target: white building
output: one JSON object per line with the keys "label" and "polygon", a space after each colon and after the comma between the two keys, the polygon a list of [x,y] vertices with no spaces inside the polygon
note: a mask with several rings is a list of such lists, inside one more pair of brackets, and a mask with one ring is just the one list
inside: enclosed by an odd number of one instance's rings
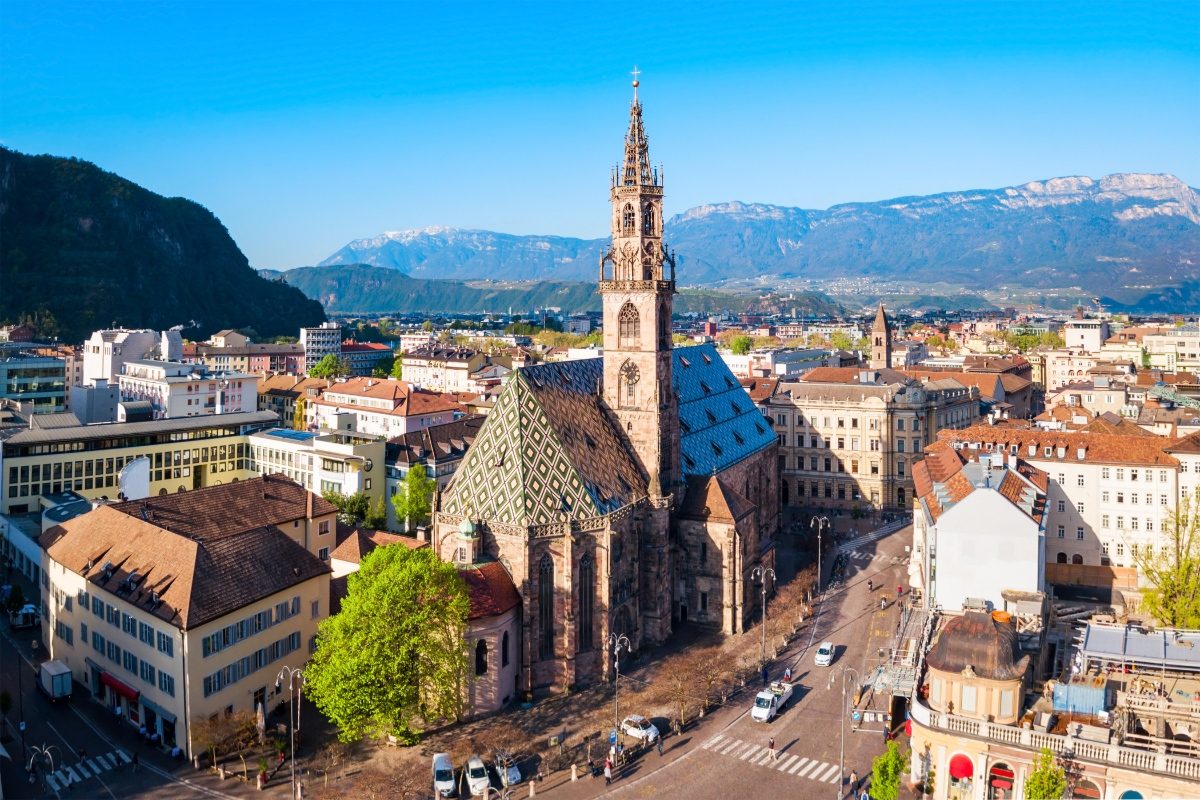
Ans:
{"label": "white building", "polygon": [[254,712],[260,704],[268,714],[288,698],[274,686],[280,666],[301,667],[313,650],[318,624],[329,614],[330,568],[315,553],[335,540],[335,507],[281,477],[270,477],[97,508],[49,529],[39,540],[44,550],[43,635],[51,658],[64,661],[91,698],[116,712],[119,723],[145,728],[188,756],[203,751],[192,731],[193,721],[229,711]]}
{"label": "white building", "polygon": [[1165,330],[1159,333],[1149,334],[1143,337],[1143,344],[1151,367],[1168,371],[1184,371],[1195,372],[1200,371],[1200,326],[1193,324],[1178,328]]}
{"label": "white building", "polygon": [[1046,474],[1019,461],[1015,455],[955,450],[943,441],[927,447],[925,459],[913,467],[917,501],[914,508],[913,549],[909,567],[910,584],[925,594],[927,607],[937,607],[952,612],[968,607],[1006,608],[1003,592],[1041,593],[1045,586],[1045,548]]}
{"label": "white building", "polygon": [[257,396],[258,376],[242,373],[210,373],[203,366],[178,362],[137,360],[124,364],[124,373],[117,377],[122,400],[143,400],[151,402],[156,419],[240,412],[257,410]]}
{"label": "white building", "polygon": [[1108,321],[1096,319],[1073,319],[1064,323],[1063,330],[1065,345],[1068,349],[1077,349],[1089,353],[1099,353],[1110,334]]}
{"label": "white building", "polygon": [[82,383],[86,386],[94,385],[96,380],[102,379],[111,384],[116,384],[126,362],[145,359],[154,354],[161,344],[160,338],[156,332],[148,329],[107,329],[94,332],[83,345]]}
{"label": "white building", "polygon": [[347,421],[353,431],[392,438],[421,428],[448,423],[465,410],[459,404],[439,394],[413,388],[408,382],[393,379],[353,378],[334,383],[319,397],[312,400],[313,421],[322,430],[347,430]]}
{"label": "white building", "polygon": [[325,322],[315,327],[305,327],[300,329],[299,341],[304,350],[305,358],[305,370],[306,374],[327,355],[340,355],[342,338],[340,325],[335,322]]}
{"label": "white building", "polygon": [[473,349],[439,344],[431,344],[405,352],[403,359],[403,376],[405,381],[420,388],[436,392],[465,392],[474,391],[471,375],[485,365],[487,360],[484,354]]}

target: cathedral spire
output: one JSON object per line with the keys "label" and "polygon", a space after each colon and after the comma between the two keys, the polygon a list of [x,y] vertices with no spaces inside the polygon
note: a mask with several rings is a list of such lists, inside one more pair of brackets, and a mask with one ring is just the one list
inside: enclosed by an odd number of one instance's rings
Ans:
{"label": "cathedral spire", "polygon": [[892,351],[890,325],[881,299],[878,306],[871,333],[872,344],[870,365],[872,369],[892,368]]}
{"label": "cathedral spire", "polygon": [[619,185],[634,185],[649,186],[658,184],[658,177],[651,168],[648,153],[648,141],[644,131],[642,116],[642,108],[637,92],[641,82],[636,78],[641,72],[635,67],[632,73],[634,77],[632,84],[634,92],[630,108],[630,124],[625,140],[625,149],[623,161],[618,174]]}

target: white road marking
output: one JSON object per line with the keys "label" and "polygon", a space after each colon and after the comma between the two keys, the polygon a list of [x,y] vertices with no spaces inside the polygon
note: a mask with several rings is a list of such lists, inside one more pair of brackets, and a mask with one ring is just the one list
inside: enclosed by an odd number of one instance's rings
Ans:
{"label": "white road marking", "polygon": [[87,758],[86,763],[92,771],[98,775],[101,771],[101,769],[111,769],[102,759],[99,759],[99,763],[103,765],[103,767],[97,764],[97,759]]}
{"label": "white road marking", "polygon": [[121,749],[118,748],[114,750],[115,755],[122,760],[127,764],[131,763],[132,759]]}
{"label": "white road marking", "polygon": [[763,754],[751,760],[751,763],[758,765],[763,765],[772,760],[772,753],[768,748]]}
{"label": "white road marking", "polygon": [[758,753],[762,748],[758,745],[751,745],[748,749],[743,752],[738,759],[745,760],[753,754]]}
{"label": "white road marking", "polygon": [[804,777],[815,767],[817,767],[824,763],[814,760],[807,766],[802,770],[798,773],[797,773],[799,777]]}
{"label": "white road marking", "polygon": [[730,739],[728,744],[727,744],[718,751],[723,755],[728,755],[735,749],[745,744],[745,743],[735,739]]}
{"label": "white road marking", "polygon": [[790,766],[788,770],[789,774],[796,774],[799,769],[811,760],[807,758],[801,758],[798,762]]}
{"label": "white road marking", "polygon": [[719,742],[725,738],[722,734],[718,734],[711,738],[703,744],[703,748],[707,749],[711,748]]}
{"label": "white road marking", "polygon": [[818,773],[814,772],[812,776],[809,776],[814,780],[825,782],[833,782],[840,771],[839,765],[829,765],[828,769],[824,770],[822,774],[818,778]]}
{"label": "white road marking", "polygon": [[59,779],[56,773],[46,775],[46,782],[50,789],[57,794],[59,790]]}
{"label": "white road marking", "polygon": [[784,771],[793,765],[801,757],[793,754],[779,760],[779,762],[776,767],[780,771]]}

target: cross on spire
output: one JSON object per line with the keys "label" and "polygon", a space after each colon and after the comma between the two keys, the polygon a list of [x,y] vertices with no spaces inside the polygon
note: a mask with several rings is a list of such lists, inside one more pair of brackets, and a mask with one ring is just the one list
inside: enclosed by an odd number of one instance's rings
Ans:
{"label": "cross on spire", "polygon": [[641,73],[641,72],[635,64],[633,69],[630,74],[632,75],[633,79],[632,84],[634,91],[634,101],[637,102],[637,90],[640,83],[638,77]]}

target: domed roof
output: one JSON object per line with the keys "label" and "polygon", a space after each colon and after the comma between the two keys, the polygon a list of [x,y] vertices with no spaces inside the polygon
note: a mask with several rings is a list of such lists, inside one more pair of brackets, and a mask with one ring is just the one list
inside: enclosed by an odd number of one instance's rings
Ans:
{"label": "domed roof", "polygon": [[468,538],[474,537],[476,529],[474,523],[468,518],[464,517],[459,526],[458,531],[461,537]]}
{"label": "domed roof", "polygon": [[927,664],[930,668],[949,673],[963,673],[968,667],[979,678],[997,680],[1015,680],[1024,675],[1029,665],[1029,655],[1016,660],[1016,632],[1012,626],[996,622],[988,613],[969,611],[960,616],[951,619],[944,624],[938,637],[928,653]]}

